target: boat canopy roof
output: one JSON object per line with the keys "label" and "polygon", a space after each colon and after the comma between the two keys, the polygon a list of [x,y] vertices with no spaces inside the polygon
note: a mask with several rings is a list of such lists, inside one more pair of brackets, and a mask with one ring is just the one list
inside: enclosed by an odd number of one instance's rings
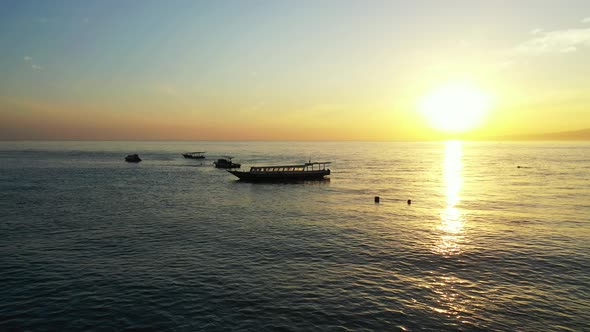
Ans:
{"label": "boat canopy roof", "polygon": [[307,163],[295,165],[278,165],[260,166],[256,166],[252,168],[280,168],[295,167],[299,167],[299,168],[303,167],[307,167],[315,165],[319,165],[322,166],[331,164],[331,162],[309,162]]}
{"label": "boat canopy roof", "polygon": [[332,163],[330,162],[309,162],[304,164],[307,166],[316,165],[327,165]]}
{"label": "boat canopy roof", "polygon": [[199,152],[188,152],[185,154],[204,154],[205,152],[206,151],[203,151]]}

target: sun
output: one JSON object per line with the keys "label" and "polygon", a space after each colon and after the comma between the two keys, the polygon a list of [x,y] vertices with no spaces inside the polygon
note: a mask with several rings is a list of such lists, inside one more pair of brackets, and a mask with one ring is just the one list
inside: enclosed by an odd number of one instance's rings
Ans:
{"label": "sun", "polygon": [[490,108],[490,97],[481,90],[474,86],[466,83],[450,83],[436,89],[421,99],[419,105],[419,109],[431,126],[435,129],[447,132],[459,133],[474,129],[482,125]]}

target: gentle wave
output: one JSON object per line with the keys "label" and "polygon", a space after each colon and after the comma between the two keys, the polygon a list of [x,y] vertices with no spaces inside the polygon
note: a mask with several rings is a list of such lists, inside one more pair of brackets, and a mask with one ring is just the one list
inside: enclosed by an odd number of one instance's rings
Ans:
{"label": "gentle wave", "polygon": [[[0,330],[278,330],[453,330],[468,331],[501,330],[590,330],[588,298],[590,255],[588,244],[590,206],[589,145],[584,143],[461,143],[315,142],[58,142],[4,142],[0,144],[0,210],[1,214],[0,271]],[[313,158],[333,161],[331,181],[296,184],[253,184],[237,182],[231,174],[211,167],[213,156],[230,154],[245,166],[301,162]],[[209,158],[203,162],[183,159],[181,151],[207,150]],[[127,152],[139,152],[144,161],[133,166],[122,161]],[[381,196],[381,204],[373,204],[374,196]]]}

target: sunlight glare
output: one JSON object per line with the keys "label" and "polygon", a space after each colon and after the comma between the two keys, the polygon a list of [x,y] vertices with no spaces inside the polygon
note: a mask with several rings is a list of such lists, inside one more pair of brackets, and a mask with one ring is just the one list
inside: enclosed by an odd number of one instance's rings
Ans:
{"label": "sunlight glare", "polygon": [[472,85],[465,83],[450,83],[435,90],[420,100],[419,110],[433,128],[447,132],[462,132],[476,128],[482,125],[490,106],[490,97],[485,93]]}

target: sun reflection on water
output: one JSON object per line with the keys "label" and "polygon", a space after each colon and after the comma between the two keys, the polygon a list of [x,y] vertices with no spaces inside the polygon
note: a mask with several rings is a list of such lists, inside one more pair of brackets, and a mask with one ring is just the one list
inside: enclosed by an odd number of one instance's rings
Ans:
{"label": "sun reflection on water", "polygon": [[464,219],[462,211],[456,206],[460,201],[460,193],[463,181],[462,176],[462,143],[459,141],[449,141],[445,143],[445,155],[443,169],[446,199],[446,207],[440,212],[441,222],[437,228],[442,232],[441,238],[436,246],[435,251],[442,255],[447,256],[459,254],[461,250],[459,243],[462,238]]}
{"label": "sun reflection on water", "polygon": [[[447,258],[461,254],[461,245],[464,241],[464,213],[458,206],[461,199],[460,195],[463,182],[462,171],[463,166],[462,161],[462,143],[458,141],[447,141],[445,145],[445,152],[443,166],[444,193],[446,198],[446,203],[440,213],[440,221],[434,229],[440,233],[433,250],[437,254]],[[437,306],[430,307],[434,312],[454,317],[462,321],[464,313],[468,312],[469,301],[461,295],[459,290],[465,282],[456,276],[454,271],[448,271],[439,275],[434,276],[430,286],[436,297]]]}

